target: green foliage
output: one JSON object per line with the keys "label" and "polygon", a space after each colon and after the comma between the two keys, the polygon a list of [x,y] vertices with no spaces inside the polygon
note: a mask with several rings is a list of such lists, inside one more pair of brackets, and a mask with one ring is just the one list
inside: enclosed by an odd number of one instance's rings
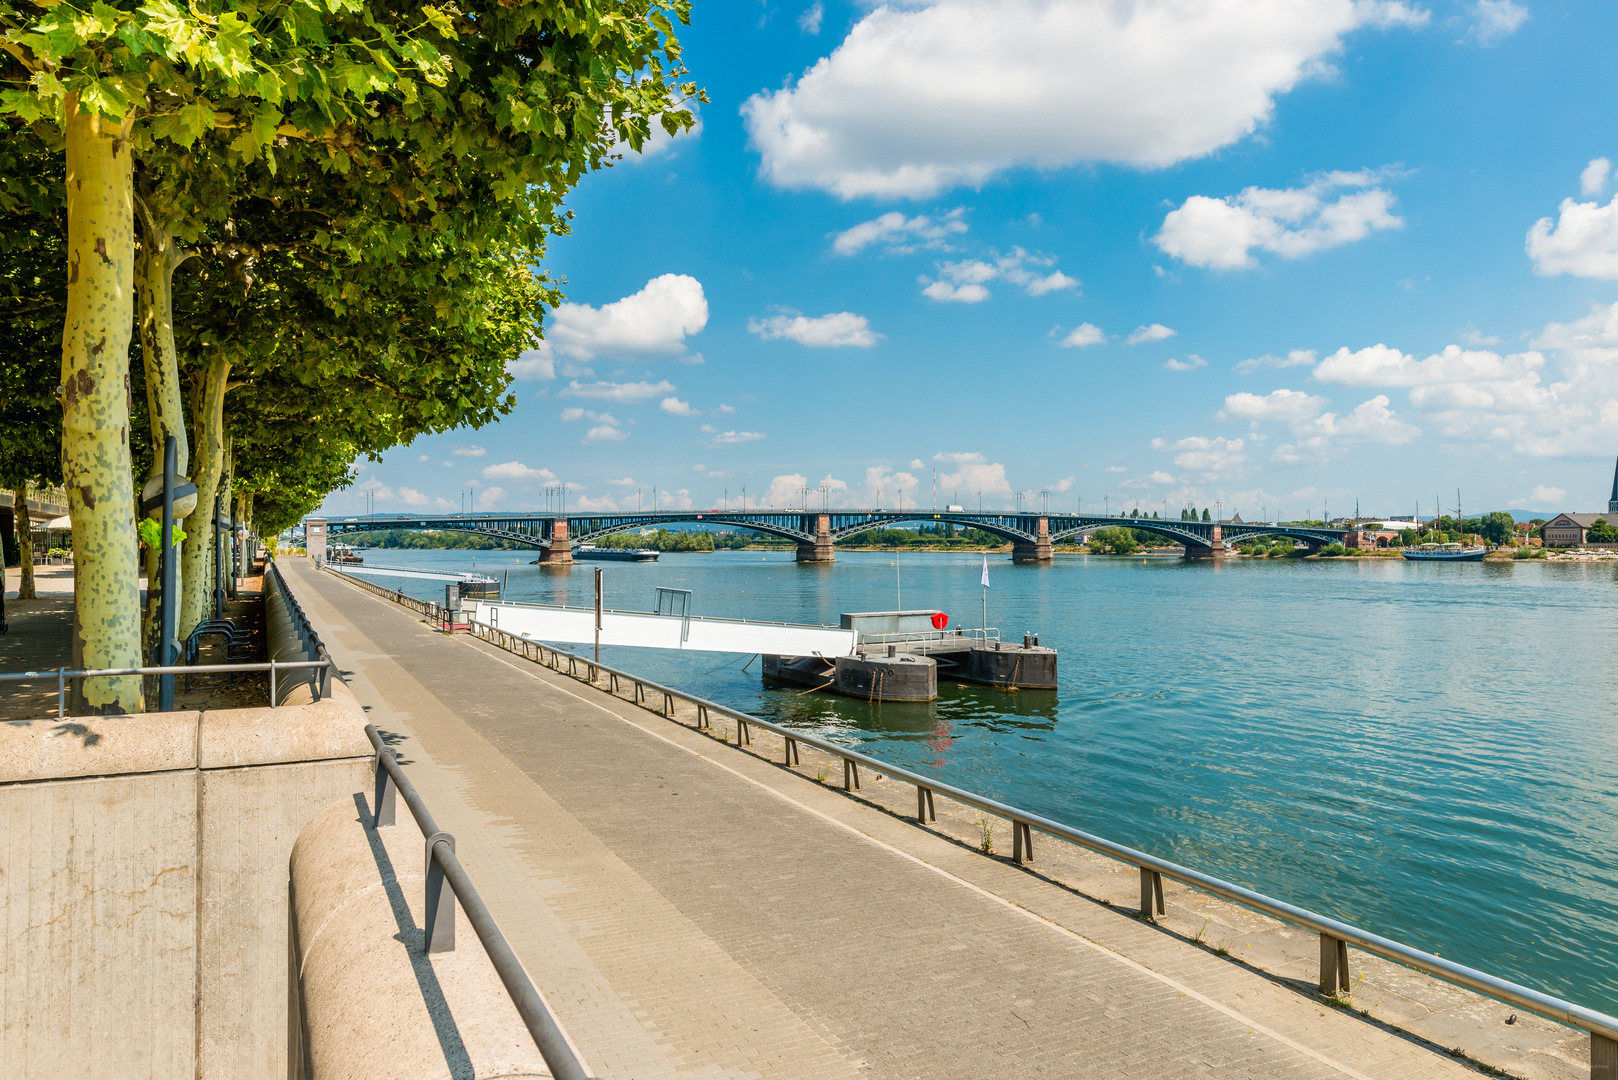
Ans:
{"label": "green foliage", "polygon": [[0,487],[10,491],[27,482],[50,485],[60,483],[62,411],[55,394],[60,382],[62,331],[66,300],[66,277],[62,269],[65,215],[64,166],[60,155],[26,131],[17,131],[0,140],[0,213],[4,213],[4,228],[0,230]]}
{"label": "green foliage", "polygon": [[1141,545],[1135,536],[1136,530],[1125,528],[1105,528],[1092,533],[1088,545],[1092,553],[1103,554],[1127,555],[1140,551]]}
{"label": "green foliage", "polygon": [[1586,536],[1588,542],[1595,543],[1618,543],[1618,528],[1601,518],[1596,520],[1588,530]]}
{"label": "green foliage", "polygon": [[1511,514],[1503,511],[1495,511],[1476,519],[1469,519],[1464,526],[1467,531],[1481,535],[1489,543],[1502,546],[1513,540],[1516,534],[1515,519]]}
{"label": "green foliage", "polygon": [[1347,550],[1342,543],[1334,542],[1321,547],[1319,554],[1325,557],[1334,557],[1343,556]]}
{"label": "green foliage", "polygon": [[633,549],[642,548],[663,552],[710,552],[716,549],[712,533],[699,530],[675,531],[660,528],[652,535],[643,535],[638,532],[612,534],[594,541],[600,547]]}
{"label": "green foliage", "polygon": [[1517,560],[1543,559],[1547,558],[1547,552],[1542,548],[1536,548],[1529,546],[1518,546],[1513,553],[1513,558]]}
{"label": "green foliage", "polygon": [[358,547],[385,549],[436,550],[532,550],[532,546],[505,539],[484,535],[438,530],[385,529],[375,531],[344,534],[335,540]]}
{"label": "green foliage", "polygon": [[[162,528],[161,523],[150,518],[143,518],[138,522],[137,531],[140,543],[144,546],[150,548],[156,548],[161,545],[162,535]],[[178,545],[185,539],[187,535],[184,529],[176,524],[172,526],[171,539],[172,545]]]}
{"label": "green foliage", "polygon": [[1208,508],[1203,508],[1201,515],[1201,521],[1206,522],[1211,522],[1212,518]]}

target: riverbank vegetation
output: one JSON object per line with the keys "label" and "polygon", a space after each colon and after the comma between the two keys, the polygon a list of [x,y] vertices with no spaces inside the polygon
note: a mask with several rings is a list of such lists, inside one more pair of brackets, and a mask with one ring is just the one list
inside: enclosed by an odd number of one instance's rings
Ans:
{"label": "riverbank vegetation", "polygon": [[[74,666],[126,669],[149,661],[160,589],[159,552],[147,553],[151,603],[141,611],[136,526],[141,485],[162,471],[165,444],[173,439],[179,471],[199,489],[181,559],[180,636],[207,614],[221,507],[263,536],[293,525],[335,489],[355,483],[354,463],[425,434],[485,425],[513,408],[508,367],[541,340],[540,314],[564,298],[542,267],[549,238],[570,228],[563,200],[585,175],[643,147],[657,125],[670,136],[696,124],[689,103],[704,97],[685,75],[674,27],[689,20],[690,0],[607,0],[582,6],[530,0],[463,0],[450,8],[221,3],[192,8],[165,0],[75,8],[2,1],[9,29],[0,100],[0,208],[8,214],[7,243],[0,246],[0,389],[7,485],[60,482],[67,488],[77,570]],[[139,677],[76,683],[75,712],[126,713],[144,709]],[[15,446],[44,447],[43,462],[24,466]]]}

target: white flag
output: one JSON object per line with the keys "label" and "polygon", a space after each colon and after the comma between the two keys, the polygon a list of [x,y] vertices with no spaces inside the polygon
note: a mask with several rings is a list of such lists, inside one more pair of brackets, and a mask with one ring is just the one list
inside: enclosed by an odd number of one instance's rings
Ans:
{"label": "white flag", "polygon": [[986,590],[989,586],[989,576],[986,553],[983,558],[982,574],[981,581],[982,585]]}

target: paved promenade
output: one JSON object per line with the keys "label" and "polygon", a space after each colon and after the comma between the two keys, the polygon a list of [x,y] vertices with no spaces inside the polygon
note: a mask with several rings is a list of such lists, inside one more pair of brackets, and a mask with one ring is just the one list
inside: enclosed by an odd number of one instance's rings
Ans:
{"label": "paved promenade", "polygon": [[1351,1077],[1368,1079],[1478,1076],[1453,1059],[1078,894],[813,780],[813,768],[790,771],[768,760],[762,738],[752,755],[468,637],[434,634],[411,613],[290,558],[280,565],[374,723],[395,741],[407,768],[518,952],[597,1074],[604,1077],[999,1078]]}

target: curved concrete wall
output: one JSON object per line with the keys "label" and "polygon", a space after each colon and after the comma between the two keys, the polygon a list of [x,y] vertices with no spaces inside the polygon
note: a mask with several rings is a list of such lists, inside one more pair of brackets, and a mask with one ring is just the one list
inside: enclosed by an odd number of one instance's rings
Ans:
{"label": "curved concrete wall", "polygon": [[[284,590],[280,575],[273,562],[265,567],[264,597],[267,658],[279,663],[319,659],[315,644],[305,635],[298,612],[286,601],[290,593]],[[277,704],[306,704],[314,701],[318,669],[302,669],[277,673],[276,686]],[[339,680],[331,679],[334,692]]]}
{"label": "curved concrete wall", "polygon": [[425,843],[401,799],[397,826],[377,830],[369,827],[370,809],[364,797],[334,802],[315,816],[299,835],[290,859],[298,973],[302,983],[306,1056],[313,1080],[447,1080],[452,1077],[503,1078],[551,1076],[480,942],[457,905],[456,949],[428,955],[423,949]]}

